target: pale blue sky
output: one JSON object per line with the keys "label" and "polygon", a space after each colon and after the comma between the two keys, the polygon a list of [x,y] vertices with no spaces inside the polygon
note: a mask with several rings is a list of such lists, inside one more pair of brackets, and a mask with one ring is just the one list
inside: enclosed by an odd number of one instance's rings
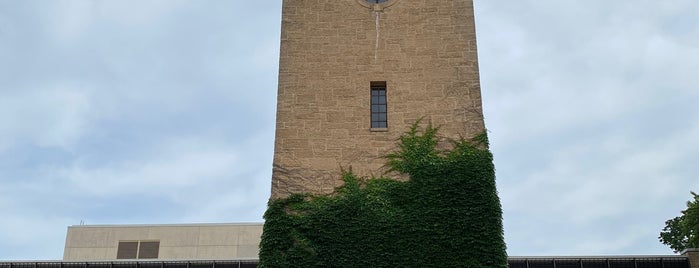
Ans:
{"label": "pale blue sky", "polygon": [[[220,222],[260,222],[269,194],[273,142],[281,1],[203,0],[0,0],[0,213],[0,259],[61,259],[67,225],[97,224]],[[485,115],[495,159],[509,255],[671,254],[670,250],[656,240],[665,220],[678,215],[691,190],[699,191],[699,75],[699,3],[691,0],[656,1],[646,0],[475,0],[479,51]]]}

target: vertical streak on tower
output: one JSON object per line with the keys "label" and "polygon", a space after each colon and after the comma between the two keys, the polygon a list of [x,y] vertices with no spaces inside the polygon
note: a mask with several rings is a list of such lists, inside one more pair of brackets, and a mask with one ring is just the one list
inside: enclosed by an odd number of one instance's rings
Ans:
{"label": "vertical streak on tower", "polygon": [[[448,138],[469,137],[484,131],[481,102],[472,0],[387,0],[377,4],[375,0],[283,0],[276,134],[272,181],[272,198],[284,197],[292,193],[329,193],[341,183],[339,170],[350,168],[359,175],[380,175],[384,160],[382,156],[395,149],[396,140],[413,123],[420,118],[440,127],[440,133]],[[372,84],[385,85],[385,102],[381,105],[372,105]],[[386,120],[387,128],[373,127],[372,115],[377,120]],[[375,38],[380,28],[380,38]],[[380,109],[386,109],[381,116]]]}

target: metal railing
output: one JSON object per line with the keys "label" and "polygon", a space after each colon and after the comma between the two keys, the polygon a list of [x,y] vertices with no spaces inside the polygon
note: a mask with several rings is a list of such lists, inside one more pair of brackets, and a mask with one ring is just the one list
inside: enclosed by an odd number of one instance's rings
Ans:
{"label": "metal railing", "polygon": [[585,257],[508,257],[509,268],[690,268],[688,257],[680,256],[587,256]]}
{"label": "metal railing", "polygon": [[[688,257],[667,255],[669,256],[601,256],[559,257],[508,257],[509,268],[690,268]],[[0,262],[0,268],[257,268],[258,259],[247,259],[245,260],[120,260],[98,261],[14,261]]]}
{"label": "metal railing", "polygon": [[253,259],[248,260],[125,260],[103,261],[20,261],[0,262],[0,268],[256,268],[259,260]]}

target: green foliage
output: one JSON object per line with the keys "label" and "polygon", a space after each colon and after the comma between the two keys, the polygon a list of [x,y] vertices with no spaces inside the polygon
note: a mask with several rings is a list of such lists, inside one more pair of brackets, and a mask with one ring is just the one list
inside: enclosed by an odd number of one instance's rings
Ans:
{"label": "green foliage", "polygon": [[452,150],[437,151],[437,129],[429,126],[420,132],[417,123],[401,137],[398,152],[388,155],[388,167],[392,170],[409,174],[410,180],[403,182],[385,178],[364,179],[347,172],[343,174],[344,185],[338,188],[332,196],[319,196],[296,194],[287,198],[270,201],[265,217],[266,221],[260,247],[260,267],[470,267],[477,268],[508,267],[502,228],[502,212],[496,190],[494,170],[491,153],[483,147],[488,143],[484,134],[471,141],[462,139],[453,143]]}
{"label": "green foliage", "polygon": [[676,252],[680,252],[688,248],[699,248],[699,195],[693,192],[692,191],[693,201],[687,201],[687,209],[682,211],[682,215],[666,221],[666,225],[661,232],[659,238],[660,242],[667,245]]}

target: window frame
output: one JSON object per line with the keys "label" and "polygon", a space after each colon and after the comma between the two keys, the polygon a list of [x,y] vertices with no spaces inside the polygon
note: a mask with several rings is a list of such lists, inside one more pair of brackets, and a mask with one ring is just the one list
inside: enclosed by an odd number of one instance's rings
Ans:
{"label": "window frame", "polygon": [[373,131],[384,131],[388,129],[388,115],[387,86],[385,81],[372,81],[370,84],[370,129]]}
{"label": "window frame", "polygon": [[[159,240],[121,240],[117,242],[117,254],[116,259],[122,260],[135,259],[158,259],[159,256],[160,242]],[[131,252],[131,248],[126,249],[121,245],[128,245],[135,243],[136,246],[134,250],[135,250],[135,254]],[[154,247],[141,247],[145,243],[156,246]],[[148,253],[146,257],[143,257],[144,253]],[[147,249],[149,251],[143,251]],[[135,256],[132,259],[131,256]]]}

